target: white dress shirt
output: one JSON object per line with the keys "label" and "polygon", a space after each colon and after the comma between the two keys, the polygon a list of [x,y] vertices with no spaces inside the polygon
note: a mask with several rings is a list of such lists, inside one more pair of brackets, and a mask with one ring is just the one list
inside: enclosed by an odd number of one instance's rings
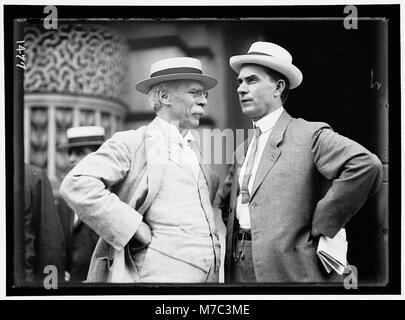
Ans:
{"label": "white dress shirt", "polygon": [[188,143],[196,140],[189,129],[187,134],[183,137],[177,127],[171,123],[159,117],[157,117],[165,133],[169,138],[170,147],[169,147],[170,159],[181,165],[181,166],[189,168],[190,172],[197,181],[200,169],[199,162],[196,153],[192,149]]}
{"label": "white dress shirt", "polygon": [[[258,139],[256,154],[253,162],[251,176],[249,180],[248,189],[250,194],[251,194],[256,174],[263,151],[266,145],[268,139],[273,128],[284,109],[282,106],[271,113],[262,118],[253,124],[260,128],[261,134]],[[240,227],[246,229],[250,229],[250,222],[249,203],[242,204],[242,194],[239,194],[237,198],[236,216],[238,217]],[[246,169],[247,160],[250,154],[254,137],[253,137],[248,148],[245,158],[240,171],[238,182],[241,190],[242,183]]]}

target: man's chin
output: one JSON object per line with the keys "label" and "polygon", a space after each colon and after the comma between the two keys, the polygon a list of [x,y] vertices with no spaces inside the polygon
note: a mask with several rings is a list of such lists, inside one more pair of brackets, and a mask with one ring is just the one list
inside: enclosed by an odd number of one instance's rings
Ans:
{"label": "man's chin", "polygon": [[242,110],[243,114],[251,118],[253,118],[257,116],[257,111],[253,108],[249,107],[246,107],[242,108]]}
{"label": "man's chin", "polygon": [[194,117],[190,122],[190,127],[191,129],[196,128],[198,127],[200,122],[200,118]]}

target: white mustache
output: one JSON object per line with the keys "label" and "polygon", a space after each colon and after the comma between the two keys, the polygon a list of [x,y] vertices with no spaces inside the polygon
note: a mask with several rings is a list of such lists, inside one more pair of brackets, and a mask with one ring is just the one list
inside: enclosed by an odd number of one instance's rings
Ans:
{"label": "white mustache", "polygon": [[194,114],[202,115],[204,114],[204,110],[200,107],[195,107],[191,109],[191,114],[195,115]]}

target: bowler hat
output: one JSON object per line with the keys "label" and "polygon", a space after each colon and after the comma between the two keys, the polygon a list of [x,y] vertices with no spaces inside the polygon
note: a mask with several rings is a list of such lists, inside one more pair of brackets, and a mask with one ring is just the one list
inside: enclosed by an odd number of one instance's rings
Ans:
{"label": "bowler hat", "polygon": [[201,82],[205,90],[211,89],[216,86],[217,80],[207,75],[203,74],[200,60],[188,57],[174,57],[176,58],[171,58],[160,60],[152,64],[150,70],[150,78],[143,80],[136,84],[135,89],[141,92],[147,94],[150,88],[154,85],[162,82],[174,80],[193,80]]}
{"label": "bowler hat", "polygon": [[80,126],[78,127],[72,127],[67,130],[67,137],[68,141],[66,144],[62,144],[58,147],[61,149],[77,147],[96,146],[100,146],[104,142],[104,138],[105,132],[104,128],[99,126]]}
{"label": "bowler hat", "polygon": [[238,55],[230,57],[230,65],[234,71],[239,72],[243,64],[257,64],[277,71],[285,76],[289,80],[290,88],[291,89],[298,87],[302,81],[303,76],[300,70],[296,66],[292,64],[292,56],[287,50],[276,44],[269,42],[264,42],[260,41],[258,42],[254,42],[249,49],[248,53],[244,55]]}

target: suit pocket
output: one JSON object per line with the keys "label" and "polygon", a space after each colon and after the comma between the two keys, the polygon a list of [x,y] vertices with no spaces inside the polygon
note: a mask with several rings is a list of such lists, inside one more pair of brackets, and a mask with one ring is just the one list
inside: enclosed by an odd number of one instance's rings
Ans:
{"label": "suit pocket", "polygon": [[95,268],[106,268],[110,269],[112,265],[114,260],[109,258],[110,257],[104,256],[106,257],[100,257],[96,258]]}
{"label": "suit pocket", "polygon": [[140,278],[141,276],[144,265],[146,256],[149,249],[150,248],[146,247],[144,248],[139,250],[134,253],[132,253],[132,259],[136,268],[136,269],[139,276]]}
{"label": "suit pocket", "polygon": [[294,252],[295,251],[300,250],[312,249],[316,249],[318,245],[319,241],[319,238],[313,238],[310,234],[309,236],[304,239],[303,239],[293,247]]}
{"label": "suit pocket", "polygon": [[91,263],[87,276],[86,282],[108,282],[108,275],[113,262],[113,260],[111,260],[107,257],[100,257],[95,260],[94,265]]}
{"label": "suit pocket", "polygon": [[313,237],[310,231],[309,233],[307,243],[307,247],[313,248],[318,246],[319,240],[320,237]]}
{"label": "suit pocket", "polygon": [[318,257],[316,253],[316,247],[314,244],[310,244],[306,247],[297,248],[292,252],[290,253],[289,262],[287,265],[289,269],[289,281],[298,282],[304,282],[319,281],[319,264]]}

